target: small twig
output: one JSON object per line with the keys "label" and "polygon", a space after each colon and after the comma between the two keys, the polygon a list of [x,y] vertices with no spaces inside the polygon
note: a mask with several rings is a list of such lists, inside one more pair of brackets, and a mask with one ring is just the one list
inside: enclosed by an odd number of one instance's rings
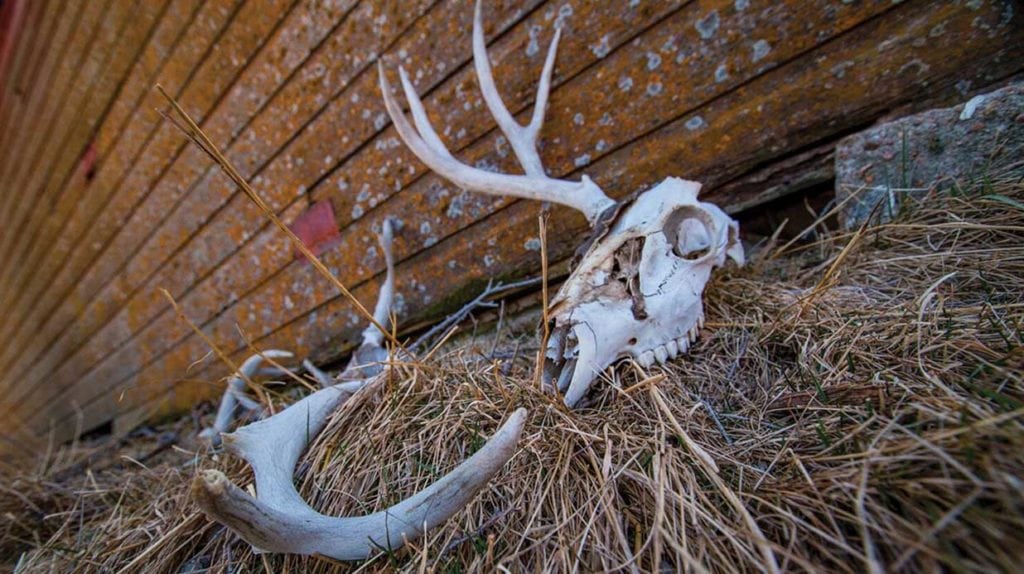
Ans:
{"label": "small twig", "polygon": [[256,391],[260,390],[246,374],[240,370],[239,366],[234,363],[200,328],[187,317],[169,291],[160,287],[160,291],[169,302],[175,312],[192,330],[197,335],[211,348],[224,363],[228,365],[231,371],[244,380],[249,387]]}
{"label": "small twig", "polygon": [[281,374],[291,379],[311,391],[317,390],[306,381],[289,369],[285,367],[278,362],[271,356],[255,347],[251,340],[241,328],[240,326],[236,324],[236,330],[245,342],[250,351],[254,354],[261,356],[263,361],[268,363]]}
{"label": "small twig", "polygon": [[302,361],[302,364],[309,374],[313,376],[321,386],[325,388],[333,385],[334,381],[332,377],[312,363],[312,361],[307,358]]}
{"label": "small twig", "polygon": [[499,342],[503,325],[505,312],[505,304],[503,300],[499,305],[498,319],[489,356],[493,357],[497,349]]}
{"label": "small twig", "polygon": [[736,359],[730,367],[726,380],[731,382],[742,360],[745,356],[748,349],[750,336],[749,332],[745,331],[740,343]]}
{"label": "small twig", "polygon": [[732,438],[728,433],[721,422],[715,409],[705,400],[701,399],[700,401],[702,405],[709,414],[718,429],[720,433],[729,445],[732,445],[734,442]]}
{"label": "small twig", "polygon": [[177,433],[171,432],[167,432],[160,435],[157,445],[150,451],[138,457],[137,462],[144,463],[160,453],[168,449],[179,441]]}
{"label": "small twig", "polygon": [[488,300],[496,295],[506,292],[535,285],[540,282],[542,278],[533,278],[507,284],[488,282],[487,286],[480,294],[457,311],[449,316],[443,321],[437,324],[422,335],[408,347],[409,352],[414,352],[424,346],[428,341],[439,333],[447,331],[451,327],[460,323],[474,310],[480,307],[495,307],[494,303]]}
{"label": "small twig", "polygon": [[480,536],[488,529],[496,523],[501,520],[509,513],[511,509],[505,509],[495,514],[489,518],[479,527],[471,533],[464,534],[453,540],[442,549],[435,560],[440,561],[447,554],[465,542]]}

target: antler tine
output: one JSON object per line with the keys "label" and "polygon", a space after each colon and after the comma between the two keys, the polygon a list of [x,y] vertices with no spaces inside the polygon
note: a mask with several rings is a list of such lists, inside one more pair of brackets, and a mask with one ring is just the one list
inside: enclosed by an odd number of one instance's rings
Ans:
{"label": "antler tine", "polygon": [[515,154],[527,175],[538,177],[546,177],[545,171],[537,150],[537,138],[543,123],[550,86],[550,80],[554,65],[561,28],[557,28],[548,50],[537,92],[533,114],[530,123],[525,126],[520,125],[512,116],[504,104],[496,86],[486,48],[481,15],[481,2],[478,0],[475,7],[473,31],[473,49],[474,63],[483,98],[500,129],[506,136]]}
{"label": "antler tine", "polygon": [[[403,68],[399,67],[400,80],[416,126],[412,126],[391,93],[391,87],[384,73],[383,65],[379,64],[380,85],[386,109],[401,138],[413,153],[433,171],[465,189],[492,195],[508,195],[521,198],[562,204],[581,211],[593,225],[602,213],[616,203],[585,175],[579,183],[545,177],[538,157],[535,167],[529,167],[525,176],[496,173],[471,167],[454,158],[429,122],[422,103]],[[526,135],[515,139],[533,141],[536,136],[529,134],[539,130],[540,120],[535,120],[526,128],[516,125],[517,129]],[[546,100],[547,88],[543,78],[538,97]],[[544,102],[540,101],[533,116],[543,115]],[[545,67],[553,66],[553,48],[549,53],[550,64]],[[535,146],[527,146],[536,157]]]}
{"label": "antler tine", "polygon": [[[387,325],[394,296],[394,287],[395,283],[394,272],[394,261],[392,249],[393,235],[391,220],[385,219],[378,239],[385,257],[386,267],[386,278],[380,289],[374,312],[374,319],[378,325]],[[380,347],[383,341],[384,335],[376,325],[370,325],[363,333],[363,344],[373,344]]]}
{"label": "antler tine", "polygon": [[245,396],[246,380],[257,373],[262,362],[266,359],[290,358],[294,355],[288,351],[276,350],[267,350],[251,356],[239,367],[239,371],[231,376],[227,382],[227,387],[222,397],[213,426],[203,429],[198,436],[216,447],[220,444],[220,434],[226,431],[234,418],[238,405],[252,411],[261,405]]}

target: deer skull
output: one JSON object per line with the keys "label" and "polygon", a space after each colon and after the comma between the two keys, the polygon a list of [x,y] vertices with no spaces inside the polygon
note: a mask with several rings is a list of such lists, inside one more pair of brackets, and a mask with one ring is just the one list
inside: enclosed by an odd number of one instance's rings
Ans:
{"label": "deer skull", "polygon": [[619,358],[629,356],[646,366],[664,361],[688,349],[703,323],[702,293],[713,268],[724,264],[727,256],[742,265],[745,253],[738,239],[738,224],[715,205],[696,200],[700,184],[671,177],[622,205],[610,198],[588,176],[574,182],[547,177],[535,145],[543,122],[560,31],[556,30],[546,58],[530,123],[522,127],[504,105],[495,85],[485,45],[479,0],[475,10],[473,42],[474,63],[483,98],[524,170],[524,175],[499,174],[471,167],[454,158],[430,124],[422,103],[401,67],[398,71],[415,126],[411,125],[393,97],[382,67],[380,71],[381,88],[388,113],[405,144],[433,171],[470,191],[560,203],[581,211],[594,227],[590,247],[550,304],[548,315],[554,323],[546,353],[545,373],[547,381],[565,393],[564,402],[571,407],[578,405],[599,373]]}
{"label": "deer skull", "polygon": [[704,323],[702,294],[713,268],[724,264],[727,256],[743,264],[743,251],[737,237],[739,226],[715,205],[696,201],[700,184],[671,177],[639,196],[610,227],[607,233],[591,246],[554,298],[548,310],[551,326],[545,361],[545,379],[565,394],[566,405],[575,405],[582,399],[595,377],[618,358],[630,356],[646,368],[686,352]]}

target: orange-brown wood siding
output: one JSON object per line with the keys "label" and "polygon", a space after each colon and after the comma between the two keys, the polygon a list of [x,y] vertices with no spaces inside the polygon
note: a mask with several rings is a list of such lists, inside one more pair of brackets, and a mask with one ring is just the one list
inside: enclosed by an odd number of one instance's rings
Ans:
{"label": "orange-brown wood siding", "polygon": [[[152,88],[158,82],[178,100],[286,221],[292,222],[318,202],[331,202],[340,236],[322,259],[361,300],[371,305],[384,267],[373,236],[386,216],[401,221],[396,241],[400,319],[405,326],[438,317],[472,296],[487,279],[532,276],[539,268],[537,203],[466,194],[425,169],[400,143],[384,112],[376,77],[379,60],[394,81],[399,64],[408,68],[434,122],[454,153],[468,162],[515,172],[516,166],[479,96],[470,60],[471,4],[460,1],[408,0],[37,0],[0,19],[10,51],[0,66],[0,186],[0,291],[4,312],[0,322],[0,451],[14,455],[113,420],[121,427],[213,397],[224,369],[158,293],[165,288],[216,343],[237,357],[248,353],[242,333],[258,346],[285,348],[323,360],[344,353],[363,324],[353,310],[209,161],[160,115],[167,106]],[[1019,74],[1024,65],[1024,19],[1012,0],[968,2],[799,0],[644,1],[512,0],[485,2],[486,35],[499,88],[513,113],[527,117],[547,43],[556,24],[564,28],[541,148],[550,175],[574,179],[585,173],[618,198],[673,175],[705,182],[704,196],[734,209],[767,200],[766,188],[748,184],[751,173],[811,149],[826,150],[838,137],[898,110],[956,99]],[[581,216],[557,207],[548,221],[551,258],[565,259],[586,229]]]}

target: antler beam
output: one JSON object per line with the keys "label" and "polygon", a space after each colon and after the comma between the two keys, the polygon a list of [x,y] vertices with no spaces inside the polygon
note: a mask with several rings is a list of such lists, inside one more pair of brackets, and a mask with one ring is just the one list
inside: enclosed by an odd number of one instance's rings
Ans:
{"label": "antler beam", "polygon": [[399,67],[400,79],[416,128],[409,123],[402,110],[391,94],[391,87],[385,76],[383,65],[379,66],[380,83],[386,109],[401,138],[416,156],[435,172],[465,189],[492,195],[508,195],[527,199],[553,202],[571,207],[583,213],[592,224],[606,211],[616,204],[586,175],[578,183],[546,177],[537,149],[537,138],[541,129],[548,96],[560,31],[556,32],[545,61],[531,122],[526,126],[519,125],[504,105],[497,91],[484,43],[479,0],[476,6],[473,37],[474,49],[474,63],[485,102],[510,144],[526,175],[513,175],[496,173],[468,166],[454,158],[430,123],[423,106],[403,67]]}
{"label": "antler beam", "polygon": [[488,442],[472,456],[432,485],[413,496],[385,510],[363,517],[331,517],[316,512],[301,498],[292,481],[292,472],[310,437],[316,436],[324,425],[329,414],[364,384],[355,381],[318,391],[273,417],[248,426],[224,437],[226,448],[253,466],[258,497],[254,498],[235,485],[220,471],[206,470],[194,479],[192,489],[193,497],[208,516],[232,529],[258,550],[309,555],[317,554],[340,560],[361,560],[382,549],[393,550],[447,519],[465,506],[514,453],[526,418],[525,408],[515,411]]}

